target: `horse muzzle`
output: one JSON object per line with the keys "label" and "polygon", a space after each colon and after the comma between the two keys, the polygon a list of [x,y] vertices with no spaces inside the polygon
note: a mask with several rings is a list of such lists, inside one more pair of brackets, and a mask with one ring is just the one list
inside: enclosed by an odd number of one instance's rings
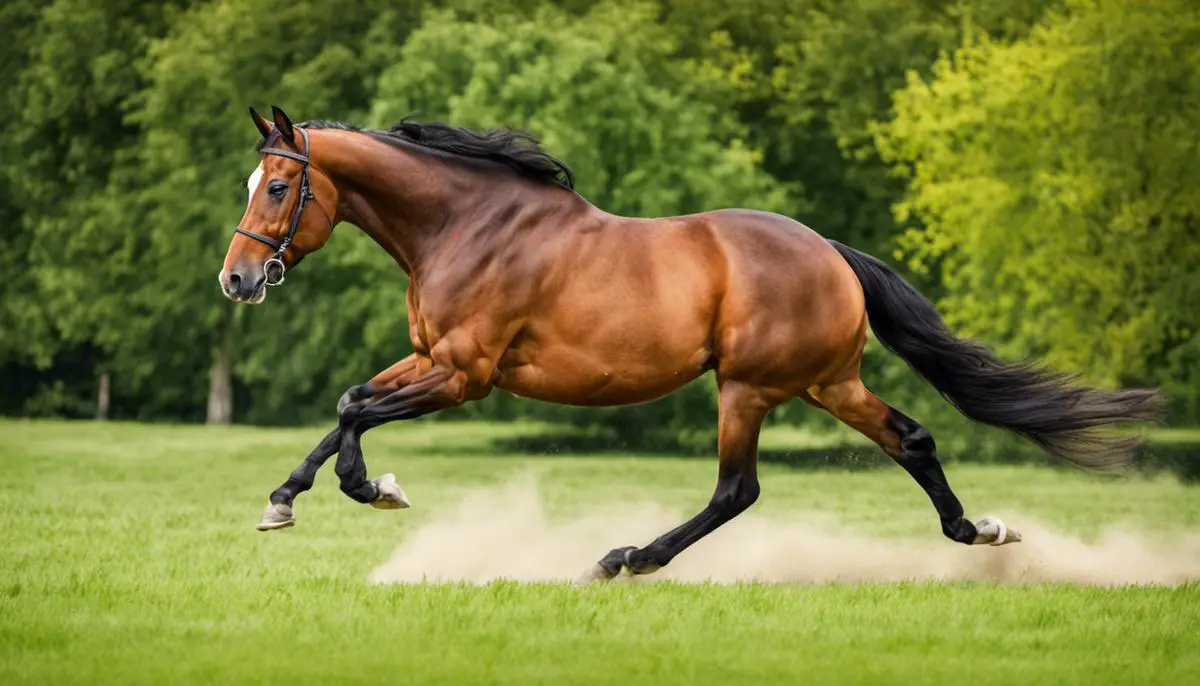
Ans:
{"label": "horse muzzle", "polygon": [[250,304],[259,304],[265,299],[268,282],[267,271],[261,268],[236,268],[232,270],[219,272],[219,281],[223,292],[231,301]]}

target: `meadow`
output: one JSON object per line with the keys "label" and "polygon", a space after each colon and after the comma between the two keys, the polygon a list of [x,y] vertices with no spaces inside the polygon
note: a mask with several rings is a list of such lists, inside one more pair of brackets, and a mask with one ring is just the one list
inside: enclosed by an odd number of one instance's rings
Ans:
{"label": "meadow", "polygon": [[[1105,478],[1044,466],[950,465],[948,475],[971,514],[996,513],[1027,533],[1024,544],[997,549],[958,549],[943,539],[926,498],[900,469],[812,469],[772,463],[762,465],[763,498],[740,530],[735,520],[714,545],[698,544],[665,570],[684,577],[740,563],[721,557],[761,531],[774,535],[773,545],[806,552],[825,580],[800,583],[739,583],[619,582],[580,588],[556,579],[581,553],[641,542],[617,537],[699,509],[711,491],[716,460],[637,455],[527,454],[512,448],[515,438],[544,431],[534,425],[418,422],[378,429],[363,440],[372,475],[395,470],[415,505],[410,511],[378,512],[342,497],[330,464],[297,505],[297,527],[267,534],[253,530],[268,494],[320,437],[321,429],[270,429],[0,420],[0,684],[323,683],[613,683],[630,684],[759,683],[1184,684],[1200,681],[1200,586],[1196,582],[1107,586],[1043,582],[1017,574],[971,581],[856,579],[852,556],[833,568],[802,540],[788,541],[797,519],[825,518],[829,556],[847,540],[866,556],[875,541],[904,564],[969,553],[998,561],[1079,552],[1091,554],[1062,574],[1087,580],[1132,548],[1098,549],[1115,526],[1140,533],[1147,549],[1188,574],[1200,525],[1198,489],[1164,473]],[[368,580],[408,545],[405,565],[472,579],[508,553],[529,560],[521,536],[544,562],[549,581],[372,584]],[[494,498],[475,529],[464,504],[481,494],[532,493],[548,522],[516,516],[529,504]],[[808,438],[783,430],[763,439],[773,450]],[[595,527],[600,513],[613,519],[612,533]],[[539,548],[538,534],[558,537]]]}

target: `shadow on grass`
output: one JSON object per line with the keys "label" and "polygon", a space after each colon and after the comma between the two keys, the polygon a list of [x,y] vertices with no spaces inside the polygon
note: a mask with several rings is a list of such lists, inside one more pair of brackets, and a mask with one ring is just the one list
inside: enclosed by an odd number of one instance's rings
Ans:
{"label": "shadow on grass", "polygon": [[892,460],[879,449],[860,446],[835,446],[833,447],[786,449],[770,449],[760,450],[759,459],[762,463],[779,465],[800,471],[834,470],[851,471],[865,471],[894,466]]}
{"label": "shadow on grass", "polygon": [[491,443],[491,448],[499,452],[514,452],[530,456],[583,455],[627,455],[632,453],[668,457],[698,457],[709,453],[682,445],[676,441],[651,437],[646,440],[628,441],[607,433],[581,432],[550,432],[510,437],[496,438]]}
{"label": "shadow on grass", "polygon": [[1175,474],[1183,483],[1200,484],[1200,443],[1174,442],[1172,443],[1149,443],[1142,447],[1134,463],[1138,468],[1152,473],[1164,472]]}
{"label": "shadow on grass", "polygon": [[[497,452],[517,453],[528,456],[599,455],[627,456],[631,454],[680,458],[706,458],[715,455],[715,446],[686,445],[674,440],[658,438],[636,442],[625,441],[611,435],[586,432],[553,432],[495,439],[489,448]],[[761,463],[779,465],[798,470],[835,470],[864,471],[892,466],[892,461],[878,449],[867,446],[844,445],[832,446],[761,449],[759,458]],[[1141,448],[1133,464],[1135,470],[1148,473],[1171,473],[1185,483],[1200,484],[1200,442],[1183,442],[1161,443],[1151,442]],[[990,459],[981,461],[992,464],[1036,464],[1067,469],[1074,468],[1046,456],[1031,446],[1023,445],[1005,452],[1008,457],[1003,460]]]}
{"label": "shadow on grass", "polygon": [[[625,441],[610,435],[587,433],[550,433],[495,439],[490,446],[497,452],[517,453],[529,456],[592,455],[626,456],[632,454],[678,458],[710,458],[716,455],[715,445],[706,449],[700,446],[683,444],[672,440]],[[824,447],[788,449],[761,449],[759,456],[760,462],[780,465],[799,470],[839,469],[844,470],[866,470],[890,465],[892,461],[877,449],[862,446]]]}

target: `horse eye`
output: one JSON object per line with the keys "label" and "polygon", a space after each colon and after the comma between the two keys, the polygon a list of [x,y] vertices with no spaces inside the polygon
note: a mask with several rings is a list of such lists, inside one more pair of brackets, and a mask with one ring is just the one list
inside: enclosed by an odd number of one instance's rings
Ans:
{"label": "horse eye", "polygon": [[274,198],[282,198],[287,193],[288,187],[286,183],[279,181],[275,181],[270,184],[268,188],[268,193]]}

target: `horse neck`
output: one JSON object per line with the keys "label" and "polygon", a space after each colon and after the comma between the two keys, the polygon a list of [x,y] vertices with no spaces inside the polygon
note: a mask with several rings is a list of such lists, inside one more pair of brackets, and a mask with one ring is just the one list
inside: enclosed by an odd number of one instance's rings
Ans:
{"label": "horse neck", "polygon": [[[338,219],[354,223],[390,254],[411,278],[417,276],[425,265],[449,243],[478,245],[478,241],[468,241],[467,233],[487,232],[486,240],[495,239],[506,228],[486,218],[513,215],[508,207],[531,201],[519,181],[440,159],[437,154],[388,144],[359,132],[312,131],[320,169],[331,177],[338,189]],[[319,133],[334,134],[316,138]]]}
{"label": "horse neck", "polygon": [[387,144],[360,133],[338,130],[309,131],[314,151],[314,165],[332,181],[337,190],[337,220],[349,222],[357,226],[389,253],[410,276],[435,249],[449,206],[453,186],[444,171],[413,153]]}

